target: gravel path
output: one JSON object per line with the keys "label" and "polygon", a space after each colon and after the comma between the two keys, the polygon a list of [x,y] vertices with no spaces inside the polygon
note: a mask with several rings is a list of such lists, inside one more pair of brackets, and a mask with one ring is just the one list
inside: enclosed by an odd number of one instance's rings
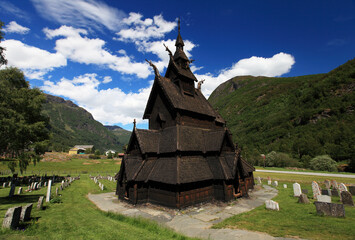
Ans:
{"label": "gravel path", "polygon": [[193,207],[182,210],[176,210],[160,207],[155,205],[147,204],[134,206],[124,202],[119,201],[113,193],[93,194],[89,194],[88,197],[97,207],[103,211],[108,211],[118,213],[132,217],[141,217],[153,220],[166,226],[180,233],[190,237],[196,237],[204,239],[216,239],[220,240],[235,239],[246,239],[250,240],[257,239],[285,239],[283,238],[275,238],[265,233],[253,232],[245,230],[233,229],[210,229],[212,225],[232,216],[238,214],[251,210],[265,203],[265,201],[271,199],[277,195],[277,190],[264,184],[264,188],[250,192],[250,198],[241,198],[229,204],[221,203],[214,204],[210,203],[204,204],[198,207]]}
{"label": "gravel path", "polygon": [[275,173],[292,174],[305,175],[322,176],[331,177],[348,178],[355,178],[355,175],[353,174],[338,174],[326,173],[322,173],[304,172],[286,171],[268,170],[261,170],[257,169],[256,172],[266,172]]}

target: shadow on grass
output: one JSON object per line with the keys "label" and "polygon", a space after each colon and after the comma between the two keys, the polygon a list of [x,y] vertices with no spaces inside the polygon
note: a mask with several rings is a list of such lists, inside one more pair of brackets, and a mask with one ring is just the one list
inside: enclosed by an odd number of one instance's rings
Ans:
{"label": "shadow on grass", "polygon": [[[38,201],[39,197],[43,196],[42,194],[38,194],[36,195],[15,195],[12,197],[7,197],[9,196],[4,197],[0,197],[0,206],[2,206],[1,209],[6,204],[16,204],[23,205],[29,203],[33,203]],[[5,208],[7,208],[6,206]]]}

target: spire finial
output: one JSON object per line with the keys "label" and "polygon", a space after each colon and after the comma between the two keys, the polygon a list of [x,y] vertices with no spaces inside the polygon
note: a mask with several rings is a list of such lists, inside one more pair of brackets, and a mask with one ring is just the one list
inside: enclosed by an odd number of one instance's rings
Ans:
{"label": "spire finial", "polygon": [[134,124],[134,128],[136,128],[136,119],[134,119],[133,124]]}
{"label": "spire finial", "polygon": [[180,35],[180,18],[178,18],[178,32]]}

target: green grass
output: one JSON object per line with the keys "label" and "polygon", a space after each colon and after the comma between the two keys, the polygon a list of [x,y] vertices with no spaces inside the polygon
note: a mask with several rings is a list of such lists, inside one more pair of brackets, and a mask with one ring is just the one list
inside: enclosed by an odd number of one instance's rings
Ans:
{"label": "green grass", "polygon": [[[101,239],[189,239],[157,224],[148,220],[131,218],[111,213],[106,213],[99,210],[85,197],[89,192],[94,193],[100,193],[99,187],[90,179],[88,175],[82,175],[81,180],[75,181],[72,185],[60,192],[62,203],[56,204],[45,203],[46,210],[38,211],[35,206],[31,214],[33,221],[23,226],[26,229],[17,231],[4,229],[0,229],[0,239]],[[2,222],[6,211],[9,207],[31,203],[36,203],[39,197],[45,194],[46,188],[29,193],[27,193],[10,200],[7,196],[10,188],[0,189],[0,222]],[[114,184],[105,180],[99,180],[109,188],[104,191],[111,191]],[[55,190],[56,185],[54,185],[51,191]]]}
{"label": "green grass", "polygon": [[[308,189],[309,192],[308,197],[312,204],[301,204],[297,203],[298,198],[293,197],[293,192],[292,183],[288,181],[281,181],[278,188],[279,194],[273,200],[279,203],[280,211],[265,210],[265,204],[249,212],[231,217],[214,226],[214,228],[232,228],[245,229],[255,231],[264,232],[276,237],[286,237],[295,236],[310,239],[354,239],[355,233],[354,223],[355,221],[355,208],[351,207],[345,206],[345,218],[337,218],[325,216],[318,216],[315,207],[313,203],[311,186],[309,182],[301,184],[302,189]],[[340,203],[339,197],[332,197],[332,203]],[[288,188],[284,190],[283,185],[284,183],[288,184]],[[313,176],[313,180],[321,180]],[[273,176],[271,176],[274,181]]]}
{"label": "green grass", "polygon": [[[119,171],[120,167],[119,162],[111,159],[99,159],[95,160],[85,159],[73,159],[68,161],[56,162],[45,162],[41,161],[34,166],[32,163],[28,166],[26,172],[25,170],[24,175],[33,175],[31,174],[44,175],[46,172],[48,175],[57,174],[57,175],[64,174],[73,174],[71,175],[88,173],[91,174],[100,174],[105,176],[109,174],[114,175]],[[0,171],[8,170],[7,163],[3,161],[0,165]]]}

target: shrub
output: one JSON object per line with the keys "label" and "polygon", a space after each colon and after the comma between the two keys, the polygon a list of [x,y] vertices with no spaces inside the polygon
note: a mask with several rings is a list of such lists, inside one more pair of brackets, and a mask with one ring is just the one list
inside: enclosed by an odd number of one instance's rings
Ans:
{"label": "shrub", "polygon": [[310,165],[311,169],[316,170],[324,171],[335,172],[337,171],[337,162],[333,160],[330,156],[326,155],[319,155],[321,156],[317,156],[310,161]]}
{"label": "shrub", "polygon": [[100,159],[102,158],[98,155],[89,155],[89,159]]}
{"label": "shrub", "polygon": [[271,167],[297,167],[299,166],[299,162],[295,159],[289,156],[288,154],[284,153],[280,153],[273,151],[268,154],[267,154],[265,159],[266,165],[266,166]]}

